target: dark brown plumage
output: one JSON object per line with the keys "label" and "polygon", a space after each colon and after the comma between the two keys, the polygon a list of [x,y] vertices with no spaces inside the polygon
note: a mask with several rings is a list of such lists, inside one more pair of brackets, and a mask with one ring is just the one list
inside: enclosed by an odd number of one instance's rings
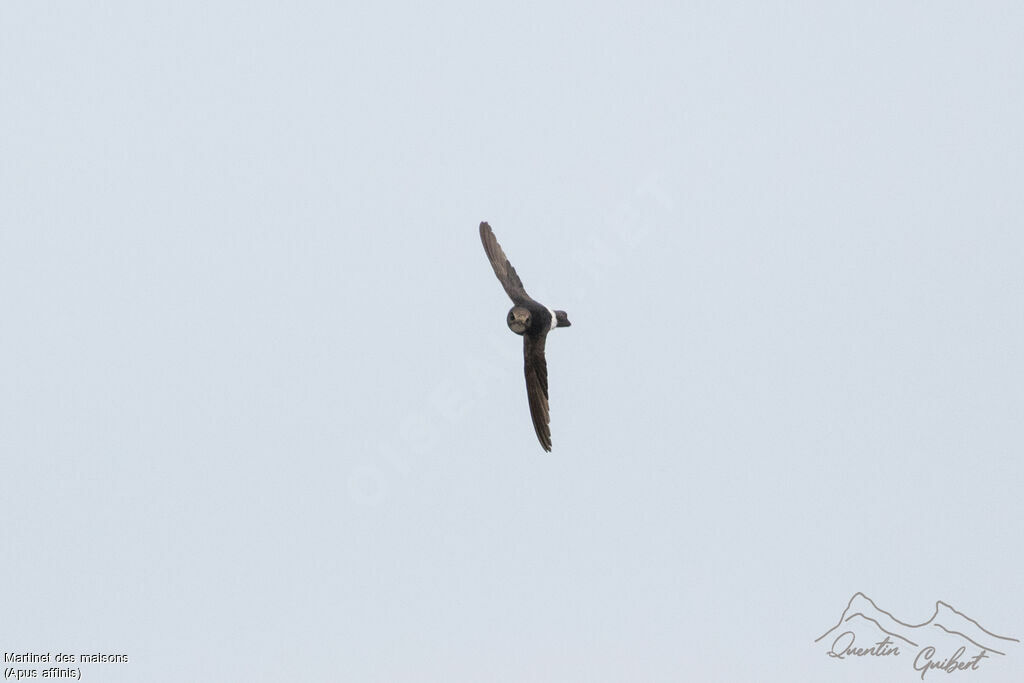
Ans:
{"label": "dark brown plumage", "polygon": [[549,415],[547,369],[545,354],[545,343],[548,332],[555,327],[568,327],[570,323],[564,311],[553,311],[535,301],[526,292],[521,280],[504,253],[488,223],[482,222],[480,226],[481,241],[495,273],[506,292],[515,305],[508,313],[507,323],[511,330],[524,337],[524,370],[531,417],[537,437],[545,451],[551,451],[550,420]]}
{"label": "dark brown plumage", "polygon": [[513,267],[508,260],[488,223],[483,221],[480,225],[480,234],[484,249],[495,273],[509,297],[517,304],[533,300],[526,292],[521,280]]}

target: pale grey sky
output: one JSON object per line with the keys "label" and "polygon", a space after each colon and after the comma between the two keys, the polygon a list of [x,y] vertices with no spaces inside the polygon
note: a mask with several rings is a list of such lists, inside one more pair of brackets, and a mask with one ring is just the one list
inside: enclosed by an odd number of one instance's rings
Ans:
{"label": "pale grey sky", "polygon": [[[925,622],[942,599],[996,633],[1024,639],[1023,469],[1024,232],[1024,7],[1019,3],[694,3],[371,4],[190,2],[4,3],[0,14],[0,423],[5,515],[0,530],[0,650],[127,653],[130,664],[82,664],[83,680],[608,681],[919,681],[909,657],[834,661],[814,639],[834,625],[857,590],[907,623]],[[476,231],[488,219],[531,294],[573,320],[547,340],[554,453],[543,455],[529,422],[519,340],[503,324],[510,304],[488,265]],[[1024,646],[957,680],[1021,681]]]}

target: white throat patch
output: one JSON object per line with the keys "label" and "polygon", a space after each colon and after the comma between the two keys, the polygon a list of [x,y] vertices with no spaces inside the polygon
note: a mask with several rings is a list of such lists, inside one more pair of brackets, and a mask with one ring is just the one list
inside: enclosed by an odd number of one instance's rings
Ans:
{"label": "white throat patch", "polygon": [[547,309],[551,316],[549,331],[555,329],[557,322],[555,312],[549,308]]}

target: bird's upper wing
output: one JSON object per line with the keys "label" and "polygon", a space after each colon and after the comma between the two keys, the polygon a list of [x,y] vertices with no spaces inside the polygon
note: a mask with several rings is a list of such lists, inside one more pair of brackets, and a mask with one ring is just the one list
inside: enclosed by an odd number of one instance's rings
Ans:
{"label": "bird's upper wing", "polygon": [[546,332],[538,335],[524,335],[524,369],[531,416],[537,437],[545,451],[551,451],[551,439],[549,425],[549,414],[547,372],[545,353]]}
{"label": "bird's upper wing", "polygon": [[497,277],[505,290],[515,304],[519,305],[525,302],[533,301],[531,297],[527,294],[519,277],[505,255],[492,230],[487,222],[481,222],[480,227],[480,236],[486,253]]}

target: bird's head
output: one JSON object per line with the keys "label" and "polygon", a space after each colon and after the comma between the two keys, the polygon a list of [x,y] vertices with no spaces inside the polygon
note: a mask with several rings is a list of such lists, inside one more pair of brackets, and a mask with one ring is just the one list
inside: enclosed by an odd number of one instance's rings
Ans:
{"label": "bird's head", "polygon": [[531,319],[530,311],[523,307],[517,306],[510,309],[507,318],[507,324],[510,329],[517,334],[522,335],[529,328]]}

